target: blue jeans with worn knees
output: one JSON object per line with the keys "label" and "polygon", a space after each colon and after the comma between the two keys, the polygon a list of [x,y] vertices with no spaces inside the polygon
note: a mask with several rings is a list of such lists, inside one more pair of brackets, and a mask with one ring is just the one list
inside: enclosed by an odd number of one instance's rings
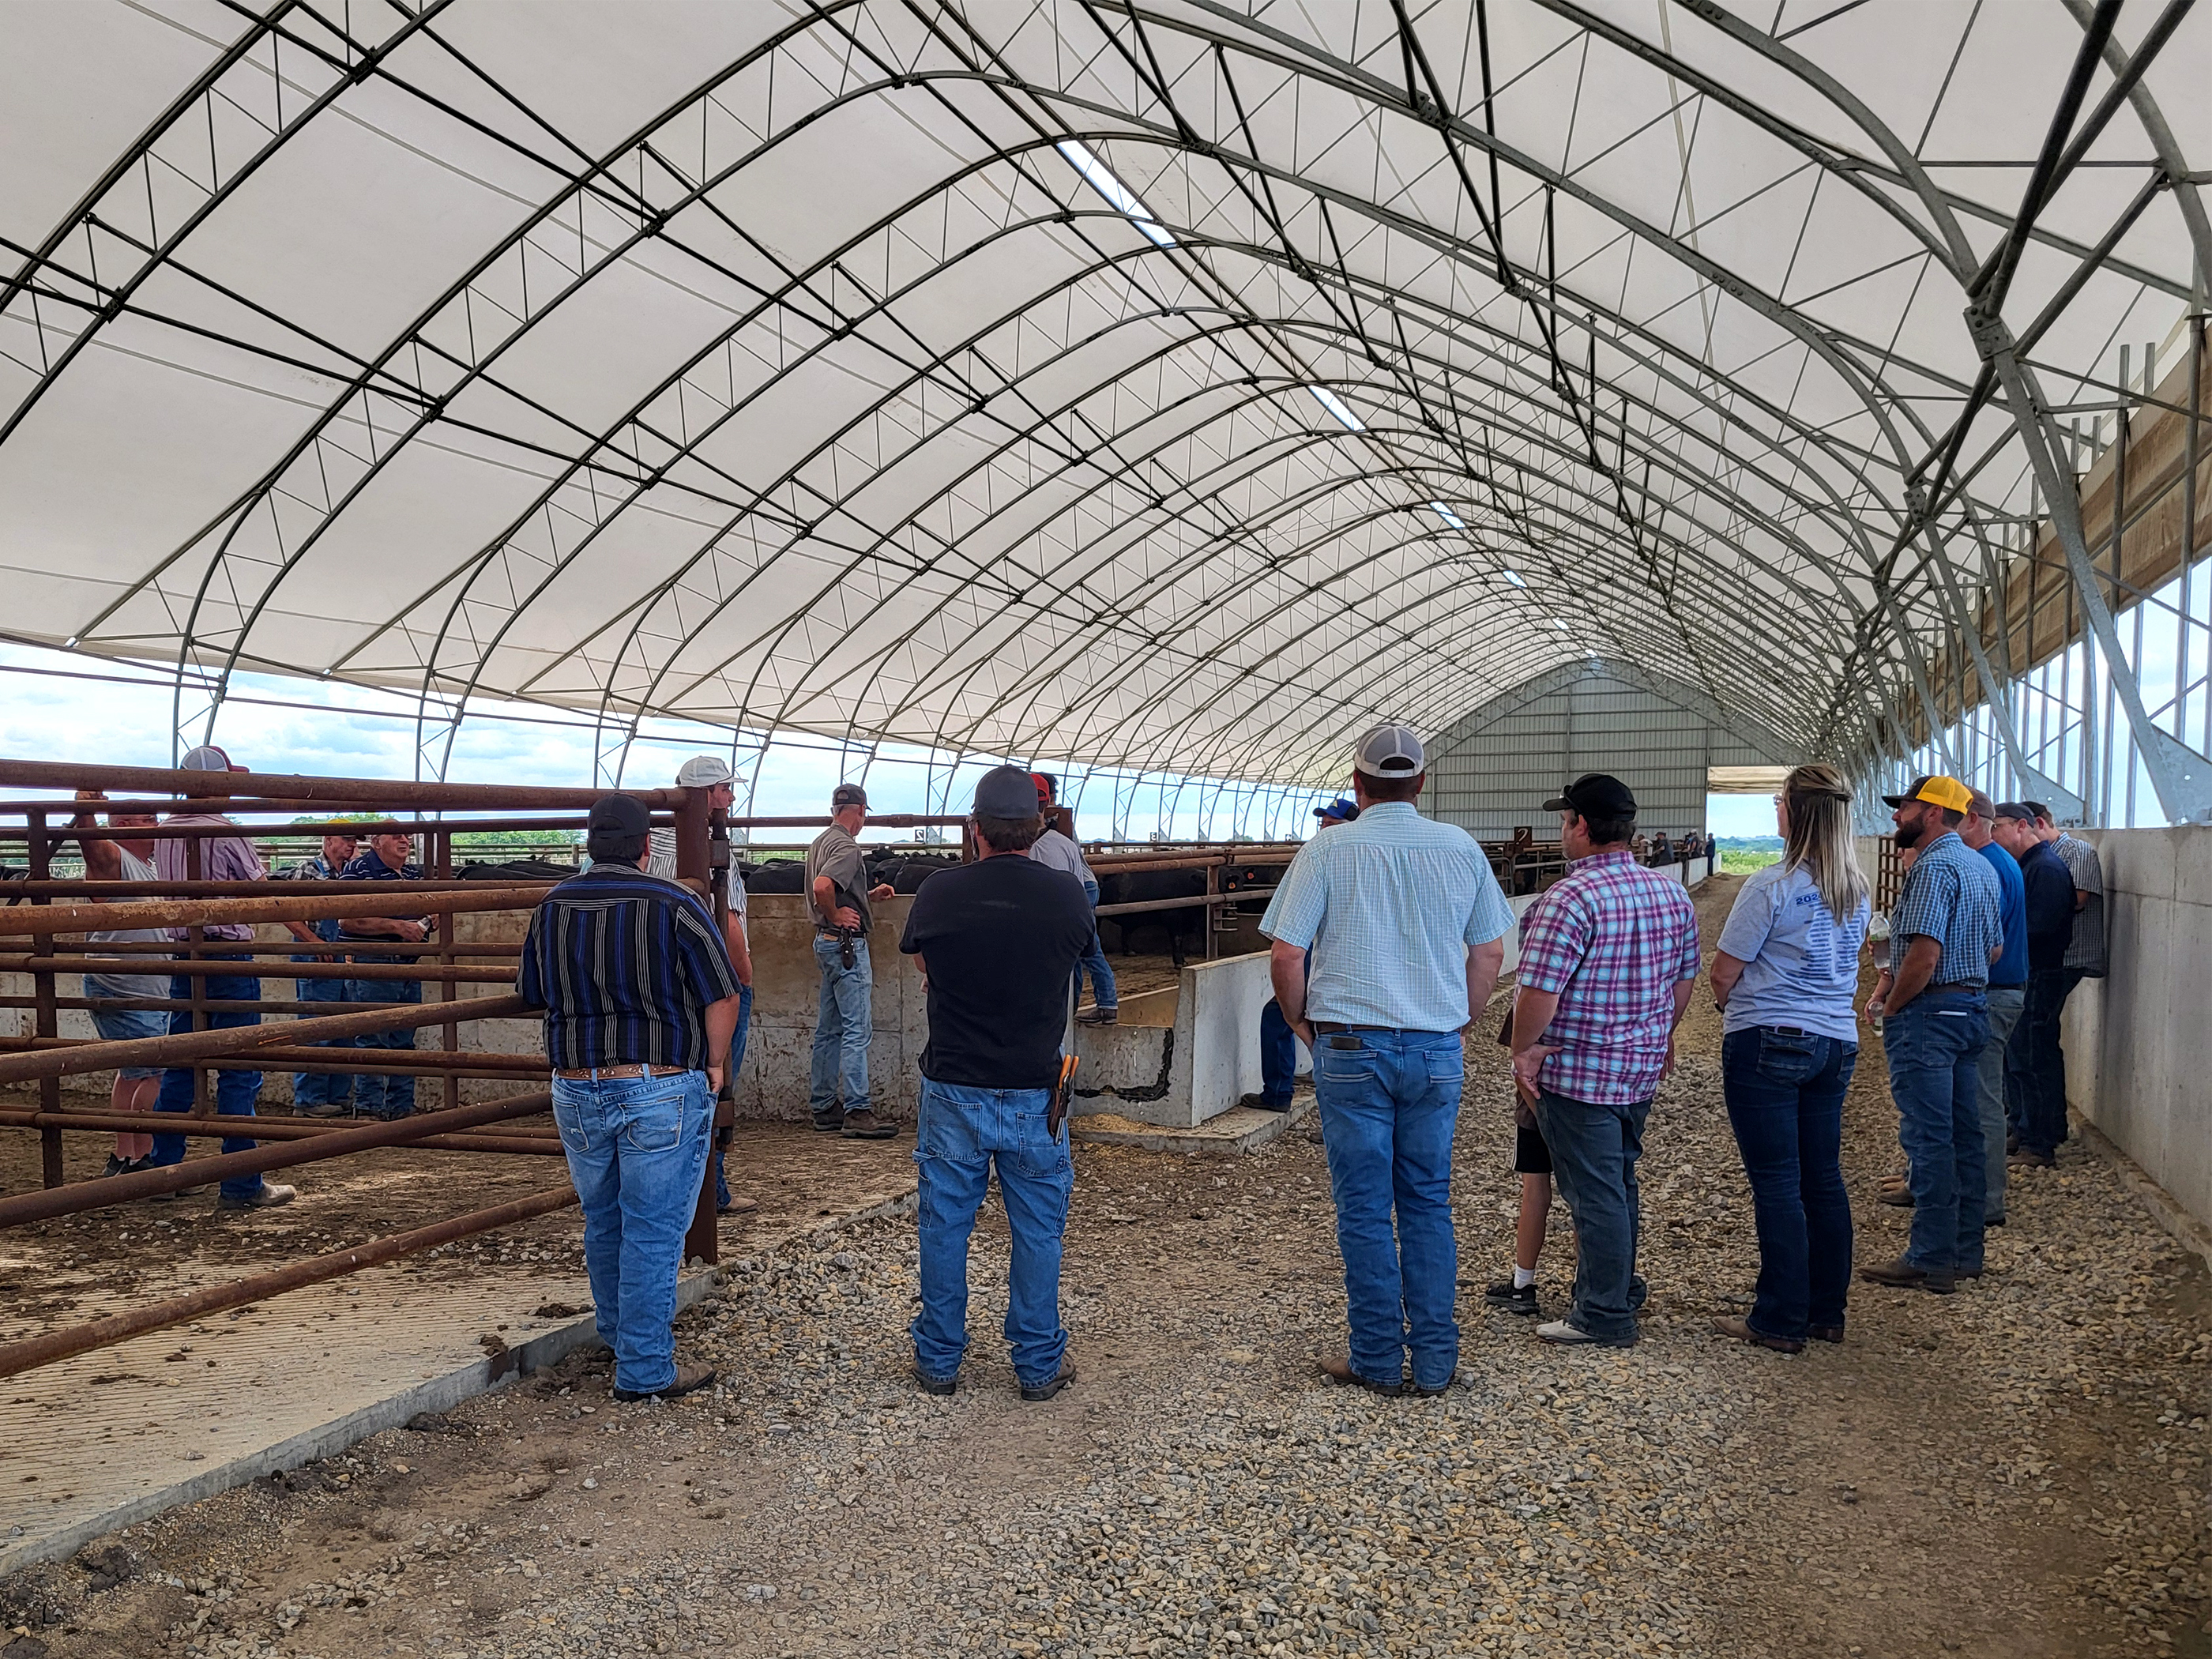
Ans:
{"label": "blue jeans with worn knees", "polygon": [[[262,1077],[258,1072],[225,1070],[214,1073],[217,1115],[253,1117]],[[194,1089],[192,1068],[165,1068],[155,1107],[156,1111],[186,1112],[192,1109]],[[209,1002],[258,1000],[261,990],[258,976],[210,975],[204,982]],[[182,1134],[155,1134],[152,1156],[155,1167],[171,1166],[185,1160],[185,1139]],[[219,1191],[226,1198],[251,1198],[259,1192],[264,1182],[259,1173],[223,1180]],[[208,1014],[205,1029],[220,1030],[260,1024],[258,1011]],[[187,1033],[194,1028],[189,1010],[172,1010],[167,1019],[170,1035]],[[257,1142],[243,1136],[226,1136],[220,1147],[224,1153],[252,1151]],[[169,994],[173,1000],[188,1000],[191,994],[191,980],[173,975]]]}
{"label": "blue jeans with worn knees", "polygon": [[2021,1149],[2049,1156],[2068,1138],[2064,1065],[2061,1033],[2063,1005],[2081,976],[2080,970],[2063,968],[2031,969],[2026,1007],[2012,1038],[2008,1059],[2021,1074],[2021,1115],[2019,1131]]}
{"label": "blue jeans with worn knees", "polygon": [[2007,1091],[2009,1039],[2025,1009],[2025,987],[1990,987],[1984,994],[1989,1034],[1977,1064],[1978,1104],[1984,1145],[1984,1224],[1998,1222],[2005,1216],[2006,1149],[2008,1115]]}
{"label": "blue jeans with worn knees", "polygon": [[1455,1319],[1456,1248],[1450,1205],[1451,1147],[1465,1076],[1462,1038],[1456,1031],[1365,1030],[1317,1036],[1314,1078],[1346,1277],[1352,1370],[1370,1383],[1401,1382],[1409,1350],[1413,1383],[1432,1390],[1449,1384],[1457,1368],[1460,1333]]}
{"label": "blue jeans with worn knees", "polygon": [[[353,1077],[342,1073],[302,1073],[294,1074],[295,1110],[312,1106],[347,1103],[351,1096]],[[334,977],[296,979],[296,1000],[331,1005],[328,1008],[305,1014],[301,1018],[319,1018],[341,1012],[347,998],[348,980]],[[335,1062],[337,1050],[353,1048],[352,1038],[329,1039],[318,1045],[332,1049]],[[296,963],[314,963],[319,958],[301,954],[292,958]]]}
{"label": "blue jeans with worn knees", "polygon": [[910,1327],[919,1371],[933,1380],[954,1379],[966,1351],[967,1260],[972,1227],[995,1167],[1011,1237],[1008,1310],[1004,1328],[1018,1378],[1026,1386],[1039,1386],[1057,1376],[1068,1340],[1058,1309],[1062,1244],[1073,1185],[1073,1169],[1065,1126],[1057,1138],[1046,1130],[1049,1090],[999,1090],[944,1084],[923,1077],[916,1133],[921,1306]]}
{"label": "blue jeans with worn knees", "polygon": [[1635,1269],[1640,1232],[1640,1194],[1636,1169],[1651,1100],[1625,1103],[1588,1103],[1540,1089],[1534,1109],[1553,1158],[1555,1184],[1571,1216],[1578,1248],[1573,1302],[1566,1322],[1593,1337],[1625,1346],[1638,1340],[1637,1311],[1645,1300],[1645,1286]]}
{"label": "blue jeans with worn knees", "polygon": [[[1115,980],[1095,927],[1088,945],[1077,963],[1074,978],[1076,998],[1080,1002],[1086,971],[1089,975],[1095,1007],[1103,1010],[1118,1006],[1118,993]],[[1087,899],[1095,909],[1099,899],[1099,888],[1095,879],[1082,883]]]}
{"label": "blue jeans with worn knees", "polygon": [[1989,1029],[1982,994],[1929,991],[1915,997],[1903,1010],[1886,1015],[1883,1033],[1893,1095],[1900,1115],[1899,1140],[1907,1157],[1914,1210],[1905,1259],[1911,1265],[1931,1271],[1978,1270],[1983,1266],[1986,1170],[1979,1104],[1978,1060]]}
{"label": "blue jeans with worn knees", "polygon": [[868,1054],[872,1031],[872,970],[866,939],[852,940],[855,965],[848,969],[842,965],[840,940],[817,937],[812,945],[820,975],[819,1006],[811,1059],[810,1109],[817,1120],[826,1119],[841,1107],[848,1114],[869,1109]]}
{"label": "blue jeans with worn knees", "polygon": [[[358,1115],[386,1121],[406,1117],[415,1112],[416,1077],[397,1073],[359,1073],[354,1079],[356,1105]],[[423,999],[422,981],[347,981],[349,1002],[359,1005],[416,1005]],[[356,1048],[366,1051],[412,1051],[416,1045],[416,1030],[411,1029],[362,1035],[354,1039]]]}
{"label": "blue jeans with worn knees", "polygon": [[1283,1016],[1278,1001],[1271,998],[1263,1006],[1260,1018],[1260,1040],[1261,1082],[1261,1097],[1265,1104],[1286,1107],[1293,1098],[1297,1055],[1296,1037]]}
{"label": "blue jeans with worn knees", "polygon": [[586,1262],[594,1302],[597,1333],[615,1353],[615,1387],[647,1394],[669,1385],[675,1375],[672,1326],[684,1240],[696,1212],[711,1131],[713,1101],[703,1070],[655,1077],[553,1079],[553,1111],[584,1217]]}
{"label": "blue jeans with worn knees", "polygon": [[[739,1008],[726,1069],[726,1079],[733,1087],[742,1064],[749,1028],[753,994],[752,988],[742,985],[739,989]],[[713,1154],[717,1210],[726,1207],[732,1202],[732,1194],[725,1176],[725,1149],[717,1139]]]}
{"label": "blue jeans with worn knees", "polygon": [[1804,1340],[1808,1327],[1842,1328],[1852,1265],[1852,1222],[1839,1159],[1843,1102],[1856,1064],[1856,1044],[1830,1036],[1764,1026],[1742,1030],[1725,1036],[1723,1048],[1724,1091],[1729,1115],[1753,1194],[1760,1265],[1748,1324],[1763,1335]]}

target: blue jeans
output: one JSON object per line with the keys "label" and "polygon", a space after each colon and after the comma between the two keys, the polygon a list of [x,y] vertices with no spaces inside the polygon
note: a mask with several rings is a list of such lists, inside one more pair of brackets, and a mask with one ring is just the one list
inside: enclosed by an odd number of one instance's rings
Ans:
{"label": "blue jeans", "polygon": [[810,1109],[817,1121],[827,1121],[841,1109],[849,1114],[870,1109],[867,1063],[872,1030],[872,970],[866,939],[854,939],[854,967],[842,967],[840,939],[817,937],[812,945],[820,975],[819,1006],[811,1058]]}
{"label": "blue jeans", "polygon": [[585,1255],[599,1337],[615,1352],[615,1387],[641,1394],[665,1387],[675,1378],[672,1323],[684,1240],[696,1212],[711,1130],[713,1103],[703,1070],[659,1077],[553,1080],[553,1111],[585,1218]]}
{"label": "blue jeans", "polygon": [[[402,1073],[362,1073],[354,1079],[356,1109],[359,1115],[388,1121],[412,1115],[415,1109],[416,1077]],[[420,981],[349,980],[346,981],[348,1003],[358,1005],[419,1005],[423,989]],[[359,1036],[353,1042],[356,1049],[373,1051],[411,1051],[416,1048],[416,1030],[410,1029]]]}
{"label": "blue jeans", "polygon": [[1261,1097],[1263,1104],[1279,1108],[1288,1106],[1293,1097],[1297,1055],[1296,1039],[1283,1016],[1278,1001],[1271,998],[1261,1009],[1260,1025],[1261,1085]]}
{"label": "blue jeans", "polygon": [[995,1090],[944,1084],[923,1077],[916,1133],[921,1307],[910,1327],[919,1371],[935,1381],[955,1378],[966,1350],[967,1262],[970,1235],[994,1164],[1011,1235],[1009,1303],[1004,1329],[1018,1376],[1024,1386],[1041,1386],[1057,1375],[1068,1340],[1058,1309],[1063,1237],[1073,1185],[1073,1166],[1064,1125],[1056,1139],[1045,1127],[1049,1090]]}
{"label": "blue jeans", "polygon": [[1636,1169],[1651,1100],[1625,1103],[1589,1103],[1540,1090],[1534,1109],[1553,1158],[1556,1187],[1571,1211],[1578,1248],[1573,1301],[1566,1322],[1587,1334],[1620,1346],[1638,1340],[1637,1312],[1645,1300],[1645,1285],[1634,1269],[1640,1234],[1640,1194]]}
{"label": "blue jeans", "polygon": [[[1115,981],[1095,927],[1085,954],[1078,960],[1073,983],[1079,1003],[1081,999],[1085,973],[1089,973],[1095,1006],[1101,1010],[1118,1007],[1118,994]],[[1098,902],[1099,890],[1096,880],[1083,883],[1087,899],[1095,908]]]}
{"label": "blue jeans", "polygon": [[[312,1106],[346,1104],[350,1098],[353,1079],[339,1073],[302,1073],[294,1074],[295,1110]],[[347,999],[348,980],[334,977],[295,980],[296,1000],[331,1005],[328,1008],[301,1015],[304,1019],[342,1012]],[[316,1045],[337,1050],[353,1047],[352,1039],[334,1039]],[[319,959],[312,956],[295,956],[295,963],[313,963]]]}
{"label": "blue jeans", "polygon": [[2008,1074],[2017,1079],[2019,1098],[2018,1130],[2021,1149],[2049,1157],[2068,1137],[2064,1064],[2061,1036],[2061,1018],[2064,1003],[2083,975],[2079,969],[2031,969],[2025,1009],[2008,1045]]}
{"label": "blue jeans", "polygon": [[1456,1253],[1449,1194],[1452,1139],[1465,1076],[1462,1037],[1455,1031],[1367,1030],[1316,1036],[1315,1080],[1346,1277],[1352,1370],[1365,1381],[1387,1385],[1401,1382],[1409,1349],[1414,1384],[1431,1390],[1449,1384],[1457,1368],[1460,1332],[1455,1318]]}
{"label": "blue jeans", "polygon": [[1929,991],[1884,1018],[1884,1034],[1892,1091],[1900,1115],[1899,1139],[1909,1162],[1909,1184],[1915,1206],[1905,1261],[1929,1271],[1977,1270],[1983,1265],[1986,1170],[1979,1105],[1978,1061],[1989,1032],[1984,996],[1978,992]]}
{"label": "blue jeans", "polygon": [[1856,1044],[1829,1036],[1765,1028],[1743,1029],[1723,1038],[1723,1087],[1730,1121],[1753,1193],[1760,1264],[1749,1324],[1761,1334],[1802,1341],[1808,1326],[1843,1327],[1852,1262],[1852,1222],[1840,1164],[1842,1107],[1858,1055]]}
{"label": "blue jeans", "polygon": [[[258,1072],[225,1070],[216,1072],[216,1112],[221,1116],[253,1116],[262,1078]],[[195,1072],[190,1067],[164,1069],[155,1110],[187,1113],[193,1104]],[[210,975],[204,981],[210,1002],[258,1000],[260,992],[258,976]],[[180,1134],[155,1134],[152,1156],[155,1167],[173,1166],[184,1161],[186,1139]],[[264,1177],[259,1173],[223,1180],[219,1192],[225,1198],[252,1198],[263,1188]],[[208,1014],[205,1029],[220,1030],[260,1024],[258,1011]],[[170,1035],[187,1033],[194,1029],[189,1010],[172,1010],[167,1018]],[[252,1151],[258,1143],[244,1136],[226,1136],[220,1149],[225,1153]],[[172,978],[169,995],[174,1000],[188,1000],[191,994],[191,980],[177,975]],[[246,960],[242,957],[210,960]]]}
{"label": "blue jeans", "polygon": [[2010,1036],[2024,1012],[2025,988],[1992,986],[1985,993],[1988,1037],[1978,1062],[1977,1087],[1978,1112],[1984,1141],[1984,1224],[1994,1224],[2005,1216],[2006,1147],[2008,1121],[2008,1058]]}
{"label": "blue jeans", "polygon": [[[751,987],[739,987],[739,1009],[726,1069],[726,1079],[733,1087],[744,1059],[754,993]],[[716,1131],[713,1155],[717,1210],[725,1208],[732,1202],[732,1194],[725,1177],[726,1150],[721,1141],[722,1131]]]}

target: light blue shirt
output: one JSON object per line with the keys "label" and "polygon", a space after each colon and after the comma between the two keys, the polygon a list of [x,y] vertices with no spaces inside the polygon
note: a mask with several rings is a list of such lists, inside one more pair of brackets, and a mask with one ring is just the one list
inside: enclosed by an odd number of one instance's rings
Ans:
{"label": "light blue shirt", "polygon": [[1809,871],[1802,866],[1791,871],[1778,862],[1754,872],[1741,890],[1717,944],[1719,951],[1747,963],[1724,1012],[1724,1035],[1760,1026],[1790,1026],[1855,1044],[1857,1037],[1852,1000],[1859,975],[1859,955],[1867,934],[1871,905],[1863,898],[1854,915],[1840,926],[1821,899]]}
{"label": "light blue shirt", "polygon": [[1312,951],[1306,1007],[1310,1021],[1424,1031],[1457,1030],[1468,1021],[1466,963],[1468,948],[1502,938],[1513,925],[1512,915],[1481,848],[1462,828],[1423,819],[1410,802],[1368,805],[1355,822],[1321,831],[1297,854],[1270,902],[1260,929],[1274,941]]}

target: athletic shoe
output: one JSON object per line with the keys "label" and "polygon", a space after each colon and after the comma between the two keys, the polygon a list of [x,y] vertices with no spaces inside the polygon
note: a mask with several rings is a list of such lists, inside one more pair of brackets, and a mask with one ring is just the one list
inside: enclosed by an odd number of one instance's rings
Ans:
{"label": "athletic shoe", "polygon": [[1510,1278],[1491,1284],[1484,1293],[1485,1302],[1493,1309],[1519,1316],[1535,1316],[1539,1311],[1537,1291],[1534,1280],[1526,1285],[1516,1287]]}
{"label": "athletic shoe", "polygon": [[101,1178],[110,1177],[128,1173],[131,1167],[131,1163],[111,1152],[101,1172]]}
{"label": "athletic shoe", "polygon": [[1624,1348],[1634,1346],[1634,1337],[1608,1338],[1591,1334],[1564,1319],[1539,1325],[1535,1330],[1536,1336],[1547,1343],[1562,1346],[1600,1346]]}

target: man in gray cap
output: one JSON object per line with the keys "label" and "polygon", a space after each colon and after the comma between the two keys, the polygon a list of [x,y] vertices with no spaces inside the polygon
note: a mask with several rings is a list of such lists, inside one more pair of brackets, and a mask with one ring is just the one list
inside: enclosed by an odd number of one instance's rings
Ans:
{"label": "man in gray cap", "polygon": [[[725,1073],[733,1087],[745,1052],[753,996],[753,968],[746,928],[746,892],[733,868],[727,884],[728,912],[724,940],[740,986],[740,1003]],[[703,753],[690,758],[678,769],[675,781],[678,787],[706,791],[709,809],[727,811],[733,804],[732,769],[721,757]],[[652,830],[642,869],[647,873],[671,882],[677,882],[677,836],[672,826]],[[725,1176],[725,1155],[732,1131],[725,1126],[715,1131],[714,1161],[718,1213],[727,1213],[735,1206]]]}
{"label": "man in gray cap", "polygon": [[895,1127],[878,1118],[870,1107],[867,1063],[872,1030],[872,975],[866,937],[872,926],[870,903],[893,896],[890,884],[870,885],[857,836],[865,825],[868,801],[861,785],[842,782],[832,792],[832,823],[811,845],[805,865],[805,887],[818,928],[813,947],[820,975],[820,1000],[812,1052],[810,1106],[815,1129],[854,1139],[886,1139],[896,1133]]}
{"label": "man in gray cap", "polygon": [[1024,1400],[1048,1401],[1074,1378],[1058,1304],[1059,1272],[1073,1171],[1064,1126],[1051,1121],[1050,1104],[1060,1079],[1073,969],[1093,934],[1091,906],[1075,881],[1026,855],[1044,827],[1036,784],[1025,770],[1001,765],[979,781],[971,815],[978,861],[936,872],[915,894],[900,948],[915,958],[927,987],[928,1042],[923,1054],[916,1146],[921,1307],[911,1325],[919,1383],[931,1395],[952,1395],[966,1346],[968,1241],[994,1164],[1012,1240],[1006,1330]]}
{"label": "man in gray cap", "polygon": [[1358,817],[1307,842],[1288,869],[1260,925],[1272,941],[1271,978],[1284,1020],[1311,1052],[1348,1294],[1349,1355],[1321,1362],[1324,1375],[1388,1394],[1441,1394],[1457,1370],[1456,1249],[1450,1205],[1451,1150],[1464,1078],[1463,1032],[1483,1012],[1500,968],[1511,914],[1481,848],[1462,829],[1422,819],[1414,805],[1426,776],[1424,747],[1409,727],[1385,724],[1368,732],[1355,750],[1353,781]]}

